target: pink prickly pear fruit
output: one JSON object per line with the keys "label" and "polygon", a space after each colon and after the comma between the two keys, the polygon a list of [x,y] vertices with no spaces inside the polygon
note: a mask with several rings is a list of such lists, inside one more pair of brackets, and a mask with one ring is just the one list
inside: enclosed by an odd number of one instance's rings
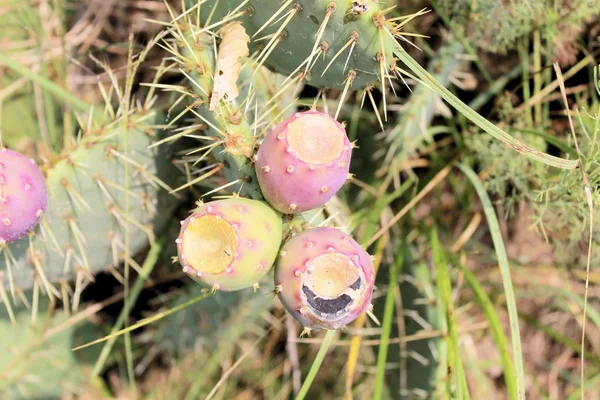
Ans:
{"label": "pink prickly pear fruit", "polygon": [[256,155],[256,170],[259,184],[266,200],[278,211],[290,214],[303,212],[324,206],[340,189],[348,178],[352,151],[352,145],[349,141],[344,127],[329,115],[318,111],[298,112],[277,125],[267,134]]}
{"label": "pink prickly pear fruit", "polygon": [[275,269],[275,282],[279,297],[287,311],[297,319],[306,329],[338,329],[350,323],[370,308],[375,276],[373,262],[369,254],[361,248],[359,244],[349,236],[334,228],[315,228],[303,232],[293,237],[283,245]]}
{"label": "pink prickly pear fruit", "polygon": [[185,272],[192,274],[216,290],[235,291],[258,285],[259,281],[266,275],[273,265],[282,241],[282,223],[281,216],[265,203],[260,201],[234,197],[202,204],[183,222],[177,242],[179,260]]}
{"label": "pink prickly pear fruit", "polygon": [[44,175],[34,161],[19,153],[5,148],[0,148],[0,243],[9,243],[21,238],[31,231],[37,226],[47,207],[48,198]]}

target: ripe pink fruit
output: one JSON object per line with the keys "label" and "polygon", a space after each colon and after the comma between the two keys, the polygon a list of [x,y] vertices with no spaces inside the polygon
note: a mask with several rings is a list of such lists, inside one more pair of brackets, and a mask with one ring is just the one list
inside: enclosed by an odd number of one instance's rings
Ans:
{"label": "ripe pink fruit", "polygon": [[333,228],[315,228],[300,233],[284,244],[275,268],[275,281],[280,299],[287,310],[307,328],[338,329],[353,321],[370,307],[374,283],[374,269],[371,257],[360,245],[349,236]]}
{"label": "ripe pink fruit", "polygon": [[179,259],[185,272],[195,275],[215,289],[227,291],[235,291],[256,285],[270,270],[276,258],[282,239],[282,223],[280,215],[264,202],[242,198],[229,198],[204,204],[198,207],[193,214],[183,222],[179,237],[176,241],[178,247]]}
{"label": "ripe pink fruit", "polygon": [[274,127],[266,136],[257,153],[256,160],[256,170],[259,184],[266,199],[275,209],[283,213],[298,213],[322,207],[338,192],[348,178],[352,148],[343,126],[330,116],[317,110],[297,113]]}
{"label": "ripe pink fruit", "polygon": [[22,237],[35,228],[46,210],[48,198],[44,175],[34,161],[17,152],[0,147],[0,242],[9,243]]}

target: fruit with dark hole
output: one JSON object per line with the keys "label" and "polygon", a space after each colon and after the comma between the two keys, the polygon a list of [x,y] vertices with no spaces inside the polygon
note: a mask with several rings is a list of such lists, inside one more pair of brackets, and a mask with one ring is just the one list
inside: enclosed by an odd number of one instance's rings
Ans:
{"label": "fruit with dark hole", "polygon": [[374,283],[374,269],[371,257],[353,238],[334,228],[315,228],[303,232],[295,236],[283,245],[275,269],[275,284],[277,285],[278,295],[285,307],[304,327],[311,329],[338,329],[353,321],[370,307]]}

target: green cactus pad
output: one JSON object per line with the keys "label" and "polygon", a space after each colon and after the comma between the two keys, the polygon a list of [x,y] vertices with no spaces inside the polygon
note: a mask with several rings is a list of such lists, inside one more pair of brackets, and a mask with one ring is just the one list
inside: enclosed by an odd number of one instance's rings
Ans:
{"label": "green cactus pad", "polygon": [[[379,2],[368,0],[355,1],[347,0],[299,0],[295,1],[251,0],[240,9],[243,0],[209,0],[206,4],[207,10],[203,11],[204,16],[212,15],[211,21],[223,20],[232,11],[241,12],[246,11],[239,19],[243,24],[252,39],[250,50],[256,57],[265,58],[264,65],[281,74],[288,75],[305,71],[308,61],[304,67],[298,68],[310,57],[314,65],[306,77],[307,82],[313,86],[323,88],[343,88],[349,76],[352,80],[352,88],[356,89],[375,84],[382,76],[382,62],[385,76],[393,63],[393,49],[396,44],[390,33],[394,25],[384,17],[385,12]],[[270,46],[271,38],[275,39]]]}
{"label": "green cactus pad", "polygon": [[90,382],[89,363],[98,357],[99,349],[93,347],[74,352],[73,348],[84,343],[101,334],[101,330],[89,322],[68,323],[70,315],[61,309],[52,309],[49,299],[40,299],[37,313],[33,313],[36,320],[32,321],[32,311],[21,304],[14,309],[14,318],[12,323],[4,309],[0,309],[0,329],[2,333],[0,340],[0,347],[5,352],[0,359],[0,398],[16,400],[68,398],[82,392]]}
{"label": "green cactus pad", "polygon": [[58,294],[50,284],[61,281],[69,281],[76,277],[89,277],[93,274],[117,265],[126,257],[132,256],[154,240],[154,231],[162,228],[169,218],[170,212],[177,203],[176,198],[169,193],[169,188],[162,180],[177,177],[178,172],[170,161],[167,147],[150,149],[155,131],[153,127],[157,117],[155,111],[129,116],[129,127],[125,133],[121,118],[95,132],[87,132],[74,147],[66,150],[43,167],[49,196],[48,210],[36,230],[26,237],[0,248],[0,270],[3,285],[14,292],[15,288],[26,290],[38,284],[50,294]]}

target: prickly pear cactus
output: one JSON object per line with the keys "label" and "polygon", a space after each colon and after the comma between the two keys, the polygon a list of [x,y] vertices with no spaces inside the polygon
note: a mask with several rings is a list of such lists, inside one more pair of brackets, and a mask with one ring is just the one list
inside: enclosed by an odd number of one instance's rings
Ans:
{"label": "prickly pear cactus", "polygon": [[[301,213],[313,211],[322,207],[337,193],[348,178],[352,148],[343,125],[334,118],[321,111],[287,112],[281,103],[281,96],[289,89],[295,91],[296,82],[283,80],[283,86],[273,91],[261,76],[271,76],[277,81],[282,75],[266,71],[263,67],[252,64],[246,49],[250,40],[243,26],[237,22],[224,23],[217,33],[221,40],[216,50],[213,44],[214,40],[204,29],[191,24],[177,23],[177,30],[171,30],[179,46],[171,52],[177,55],[184,70],[190,89],[194,91],[192,113],[208,126],[208,136],[221,151],[204,156],[206,163],[219,162],[226,179],[225,188],[240,180],[244,183],[239,190],[239,196],[267,200],[269,212],[244,216],[251,221],[252,230],[246,230],[240,224],[242,220],[235,209],[240,199],[227,200],[235,207],[221,211],[211,206],[212,202],[204,204],[185,221],[177,241],[180,265],[193,277],[198,277],[214,289],[237,290],[254,286],[270,267],[281,244],[281,228],[276,236],[259,231],[264,224],[275,226],[273,215],[299,213],[298,219],[289,215],[290,223],[281,224],[284,237],[289,238],[296,230],[311,226]],[[333,318],[328,326],[343,325],[363,312],[363,303],[368,303],[373,289],[373,268],[371,262],[371,272],[362,272],[361,285],[352,295],[361,292],[365,297],[347,308],[343,316],[351,313],[351,318]],[[268,248],[268,256],[261,260],[253,258],[246,260],[241,250],[246,242]],[[224,64],[240,71],[240,76],[227,76],[228,81],[224,82],[227,72],[219,67]],[[250,82],[251,90],[239,90],[237,82]],[[255,104],[255,110],[237,106],[241,104]],[[352,248],[369,259],[367,253],[359,248]],[[222,96],[223,89],[231,93],[232,97]],[[240,100],[235,99],[242,92],[246,97]],[[240,258],[234,261],[236,249]],[[267,103],[258,105],[258,98]],[[202,247],[191,243],[205,243]],[[282,110],[274,114],[273,108]],[[227,274],[235,274],[230,280]]]}
{"label": "prickly pear cactus", "polygon": [[348,178],[349,174],[352,146],[342,125],[330,116],[318,111],[300,112],[285,120],[269,131],[256,154],[256,170],[259,184],[265,197],[274,208],[283,213],[299,213],[322,207],[338,192]]}
{"label": "prickly pear cactus", "polygon": [[51,284],[56,282],[87,279],[93,274],[116,266],[126,257],[130,257],[154,240],[154,232],[165,224],[176,201],[164,179],[176,177],[178,173],[171,163],[168,148],[150,149],[155,140],[157,116],[155,111],[140,110],[129,117],[127,129],[123,129],[123,118],[117,118],[110,124],[86,131],[76,144],[57,155],[42,166],[49,197],[47,210],[36,230],[19,240],[1,245],[0,269],[4,278],[2,284],[14,293],[16,289],[24,290],[39,285],[51,296],[60,294]]}
{"label": "prickly pear cactus", "polygon": [[80,393],[90,381],[88,364],[98,356],[98,348],[91,348],[78,352],[71,351],[73,347],[83,344],[99,334],[99,329],[89,323],[72,324],[67,322],[70,316],[63,309],[49,310],[49,300],[44,298],[39,301],[38,311],[33,311],[34,321],[32,321],[32,311],[21,305],[14,310],[13,322],[10,321],[4,309],[0,309],[0,328],[2,332],[0,339],[0,347],[4,353],[0,360],[0,397],[4,399],[24,400],[31,399],[47,399],[62,398]]}
{"label": "prickly pear cactus", "polygon": [[373,263],[369,254],[355,241],[349,236],[333,228],[316,228],[307,230],[294,236],[283,246],[277,263],[275,276],[276,288],[279,297],[286,309],[308,329],[336,329],[344,327],[370,308],[375,276]]}
{"label": "prickly pear cactus", "polygon": [[259,201],[235,197],[200,205],[183,223],[180,235],[177,239],[179,258],[185,272],[194,274],[204,282],[212,286],[214,290],[234,291],[251,287],[258,288],[260,280],[269,272],[276,258],[282,240],[282,225],[281,216],[266,204]]}
{"label": "prickly pear cactus", "polygon": [[351,82],[354,88],[362,88],[374,84],[384,76],[383,71],[388,71],[394,67],[393,60],[394,37],[390,34],[393,30],[393,22],[386,19],[387,10],[379,2],[371,0],[304,0],[292,1],[252,0],[248,1],[236,0],[209,0],[206,4],[206,16],[212,15],[211,21],[220,21],[238,17],[252,38],[251,53],[257,54],[256,61],[286,76],[309,72],[306,76],[307,82],[316,87],[343,88],[347,82]]}
{"label": "prickly pear cactus", "polygon": [[21,238],[36,226],[46,210],[48,196],[44,177],[41,171],[34,161],[14,151],[4,148],[0,148],[0,243],[4,244],[9,243]]}

